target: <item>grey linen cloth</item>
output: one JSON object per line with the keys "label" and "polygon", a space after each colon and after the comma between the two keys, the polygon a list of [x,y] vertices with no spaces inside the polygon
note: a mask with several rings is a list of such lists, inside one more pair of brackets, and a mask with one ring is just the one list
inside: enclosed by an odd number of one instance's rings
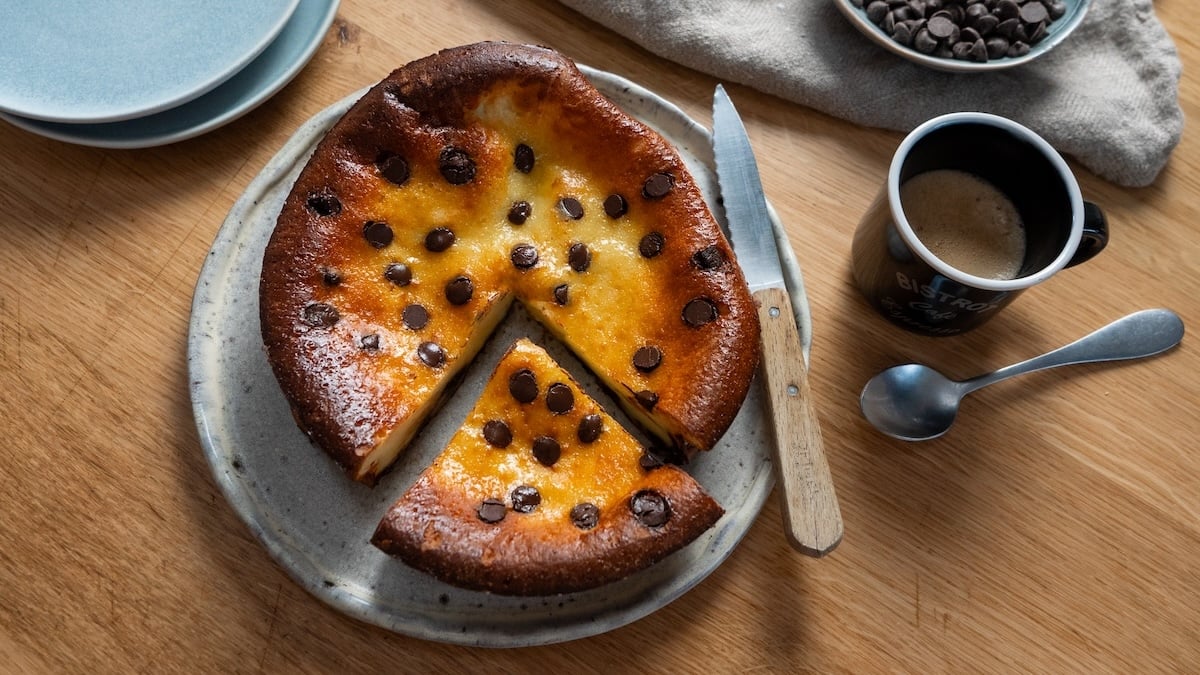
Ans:
{"label": "grey linen cloth", "polygon": [[1098,175],[1124,186],[1150,185],[1167,162],[1183,131],[1183,114],[1178,102],[1181,65],[1173,41],[1156,17],[1150,0],[1095,0],[1077,31],[1043,57],[1018,67],[986,73],[945,73],[914,64],[875,45],[846,19],[831,0],[559,0],[566,5],[661,56],[725,80],[737,82],[861,125],[905,131],[936,115],[956,111],[986,111],[1014,119],[1044,136],[1059,152],[1072,157]]}

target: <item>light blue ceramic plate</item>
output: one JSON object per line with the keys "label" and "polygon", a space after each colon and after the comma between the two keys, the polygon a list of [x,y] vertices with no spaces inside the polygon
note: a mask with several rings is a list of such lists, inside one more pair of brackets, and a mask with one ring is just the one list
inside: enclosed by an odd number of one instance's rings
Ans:
{"label": "light blue ceramic plate", "polygon": [[5,32],[0,47],[0,110],[32,119],[73,123],[110,122],[145,116],[180,105],[214,89],[255,59],[279,34],[298,5],[298,0],[41,0],[26,2],[0,1],[0,24]]}
{"label": "light blue ceramic plate", "polygon": [[293,79],[314,55],[336,14],[340,0],[300,0],[299,5],[278,36],[257,58],[226,82],[199,98],[169,110],[137,119],[106,123],[72,124],[36,120],[0,113],[0,118],[28,131],[59,140],[84,145],[114,148],[138,148],[162,145],[198,136],[237,119],[262,103]]}
{"label": "light blue ceramic plate", "polygon": [[[509,597],[453,588],[386,556],[368,542],[380,518],[456,431],[501,355],[516,338],[525,336],[546,347],[610,413],[630,426],[618,406],[574,356],[519,308],[507,317],[463,375],[462,382],[389,473],[372,489],[349,480],[297,427],[265,357],[259,329],[258,286],[262,255],[282,204],[309,155],[331,125],[362,95],[360,90],[306,122],[250,184],[225,219],[201,271],[193,297],[188,353],[190,392],[200,440],[216,481],[231,505],[275,561],[312,595],[349,615],[399,633],[430,640],[491,647],[521,647],[565,641],[603,633],[646,616],[686,593],[721,565],[751,527],[773,485],[769,427],[760,388],[756,385],[718,447],[693,459],[688,469],[727,510],[715,526],[694,542],[655,565],[615,583],[589,591],[546,597]],[[583,72],[620,107],[660,131],[677,148],[710,205],[719,202],[709,133],[674,105],[621,77],[587,68]],[[784,259],[797,316],[808,343],[808,308],[795,259]],[[775,218],[777,237],[784,230]]]}

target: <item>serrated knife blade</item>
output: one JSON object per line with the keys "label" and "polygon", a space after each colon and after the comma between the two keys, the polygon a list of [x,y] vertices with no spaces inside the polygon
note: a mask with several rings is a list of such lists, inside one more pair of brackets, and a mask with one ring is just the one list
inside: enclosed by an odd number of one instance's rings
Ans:
{"label": "serrated knife blade", "polygon": [[733,247],[757,306],[760,321],[762,346],[761,375],[774,431],[774,459],[781,491],[785,531],[790,544],[801,552],[818,558],[832,551],[843,538],[843,523],[824,449],[800,340],[757,165],[746,129],[722,85],[715,87],[713,110],[713,145],[718,181]]}

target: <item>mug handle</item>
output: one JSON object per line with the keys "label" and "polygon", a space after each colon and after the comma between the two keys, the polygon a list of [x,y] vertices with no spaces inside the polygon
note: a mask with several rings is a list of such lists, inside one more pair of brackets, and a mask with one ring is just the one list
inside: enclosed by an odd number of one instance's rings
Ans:
{"label": "mug handle", "polygon": [[1083,228],[1082,237],[1074,255],[1068,263],[1067,267],[1073,266],[1089,260],[1105,248],[1108,242],[1108,227],[1106,218],[1099,206],[1091,202],[1083,201]]}

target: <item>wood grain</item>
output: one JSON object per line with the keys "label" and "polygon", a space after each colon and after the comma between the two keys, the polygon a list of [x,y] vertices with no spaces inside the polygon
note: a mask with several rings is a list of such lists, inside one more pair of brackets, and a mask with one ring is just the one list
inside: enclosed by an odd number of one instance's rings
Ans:
{"label": "wood grain", "polygon": [[[853,125],[726,81],[757,149],[764,184],[802,263],[815,331],[809,378],[847,535],[834,554],[819,560],[797,555],[779,535],[780,507],[773,498],[728,561],[686,595],[643,620],[597,637],[534,649],[479,650],[418,641],[347,618],[313,598],[277,567],[224,501],[202,456],[188,394],[186,339],[193,286],[224,216],[249,182],[306,119],[406,62],[445,47],[491,38],[555,46],[581,62],[627,77],[673,101],[705,127],[715,79],[659,58],[552,1],[346,0],[316,59],[263,107],[203,137],[161,148],[121,152],[62,144],[0,124],[0,434],[0,671],[46,673],[588,672],[649,672],[1200,673],[1200,353],[1186,336],[1181,347],[1149,360],[1058,369],[995,385],[969,397],[952,432],[926,444],[895,442],[875,432],[857,413],[857,395],[870,375],[894,363],[922,360],[953,377],[964,377],[1041,353],[1137,308],[1170,306],[1190,325],[1200,324],[1200,136],[1189,126],[1164,173],[1148,189],[1122,189],[1077,168],[1085,197],[1103,206],[1113,228],[1110,246],[1096,258],[1025,294],[984,328],[957,338],[923,338],[900,331],[873,313],[848,279],[849,248],[855,225],[877,190],[902,134]],[[1171,32],[1184,63],[1181,103],[1188,120],[1200,119],[1200,27],[1192,1],[1156,0],[1152,8]]]}
{"label": "wood grain", "polygon": [[792,547],[807,555],[820,558],[831,552],[843,539],[844,527],[834,484],[825,455],[816,404],[810,387],[799,334],[793,315],[791,299],[785,289],[765,288],[754,293],[761,326],[763,354],[761,370],[770,419],[773,424],[774,460],[785,533]]}

